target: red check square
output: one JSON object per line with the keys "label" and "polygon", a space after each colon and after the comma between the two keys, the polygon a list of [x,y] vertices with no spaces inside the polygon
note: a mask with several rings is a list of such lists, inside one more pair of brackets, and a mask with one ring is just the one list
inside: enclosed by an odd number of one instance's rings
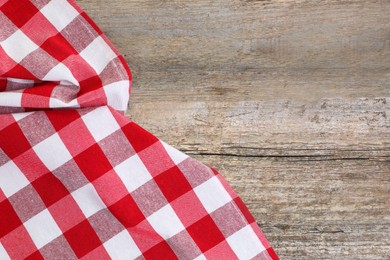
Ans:
{"label": "red check square", "polygon": [[56,202],[69,194],[69,192],[61,181],[51,173],[48,173],[35,180],[32,184],[35,189],[36,190],[47,207],[49,207]]}
{"label": "red check square", "polygon": [[130,195],[127,195],[116,203],[112,205],[108,208],[112,213],[126,228],[133,227],[140,223],[141,222],[145,219],[145,217],[134,200]]}
{"label": "red check square", "polygon": [[131,122],[126,125],[122,127],[122,130],[137,153],[141,151],[155,143],[159,141],[156,137],[149,133],[144,129],[133,122]]}
{"label": "red check square", "polygon": [[150,249],[144,253],[143,252],[143,256],[147,259],[177,259],[177,257],[174,252],[170,247],[166,241],[163,241],[161,242]]}
{"label": "red check square", "polygon": [[95,180],[113,168],[102,151],[98,144],[96,143],[75,157],[74,159],[77,164],[87,178],[91,182]]}
{"label": "red check square", "polygon": [[223,235],[216,225],[212,218],[208,215],[200,220],[189,227],[187,229],[188,232],[194,240],[202,252],[206,252],[207,251],[221,242],[225,239]]}
{"label": "red check square", "polygon": [[22,223],[17,214],[8,200],[4,200],[4,201],[0,203],[0,220],[1,218],[0,225],[0,238],[4,236],[21,225],[22,225]]}
{"label": "red check square", "polygon": [[88,221],[87,219],[80,223],[63,234],[71,246],[78,258],[81,258],[101,245],[101,242],[97,235]]}
{"label": "red check square", "polygon": [[[0,146],[3,151],[7,154],[10,159],[13,159],[31,148],[31,146],[17,123],[14,123],[0,131]],[[11,142],[9,137],[13,137]]]}
{"label": "red check square", "polygon": [[77,55],[77,51],[70,45],[61,33],[57,33],[56,35],[49,38],[41,45],[41,48],[51,55],[52,57],[56,58],[60,62],[64,60],[71,55]]}
{"label": "red check square", "polygon": [[154,178],[156,183],[157,183],[166,198],[170,202],[176,199],[191,190],[193,189],[183,174],[177,166],[174,166]]}
{"label": "red check square", "polygon": [[35,15],[39,10],[30,2],[32,1],[24,0],[8,0],[4,5],[0,7],[0,10],[19,28],[23,27],[23,25]]}
{"label": "red check square", "polygon": [[62,128],[63,128],[81,117],[77,110],[63,110],[59,111],[51,110],[47,110],[49,111],[45,111],[45,112],[51,123],[58,133]]}

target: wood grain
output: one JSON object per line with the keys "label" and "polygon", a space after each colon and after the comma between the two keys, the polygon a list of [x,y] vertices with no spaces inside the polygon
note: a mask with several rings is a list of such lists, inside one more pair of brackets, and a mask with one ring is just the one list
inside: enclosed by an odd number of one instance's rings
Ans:
{"label": "wood grain", "polygon": [[390,188],[390,166],[388,162],[373,160],[314,160],[310,158],[296,158],[284,157],[272,158],[221,156],[195,156],[200,160],[219,168],[227,176],[227,180],[233,185],[257,218],[259,224],[282,259],[368,259],[389,258],[390,230],[389,219],[390,213],[390,202],[389,198]]}
{"label": "wood grain", "polygon": [[390,8],[390,0],[363,1],[252,0],[145,1],[135,0],[79,0],[78,2],[97,23],[125,57],[133,71],[134,81],[128,116],[163,140],[216,168],[224,175],[247,204],[281,259],[390,259]]}

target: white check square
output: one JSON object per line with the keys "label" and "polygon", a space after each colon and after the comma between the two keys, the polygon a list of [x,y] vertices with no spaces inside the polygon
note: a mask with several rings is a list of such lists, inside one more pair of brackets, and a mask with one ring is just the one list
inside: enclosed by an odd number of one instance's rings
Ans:
{"label": "white check square", "polygon": [[39,48],[39,46],[37,45],[26,36],[21,30],[18,30],[8,38],[2,42],[0,44],[9,57],[10,57],[15,61],[19,63],[22,60],[29,54],[35,50]]}
{"label": "white check square", "polygon": [[41,248],[62,234],[62,232],[51,215],[47,208],[24,223],[24,225],[32,239],[39,250]]}
{"label": "white check square", "polygon": [[72,73],[63,63],[60,63],[54,67],[44,76],[43,80],[46,81],[58,81],[67,82],[71,84],[77,85],[79,84],[77,80],[74,77]]}
{"label": "white check square", "polygon": [[202,254],[198,256],[193,260],[207,260],[207,258],[203,255],[205,254]]}
{"label": "white check square", "polygon": [[53,134],[53,135],[34,146],[33,148],[36,153],[40,159],[50,171],[52,171],[64,164],[71,159],[73,158],[62,141],[58,133]]}
{"label": "white check square", "polygon": [[80,56],[89,64],[90,64],[97,74],[100,74],[111,60],[118,56],[113,52],[113,51],[107,44],[102,37],[99,36],[82,51],[81,50]]}
{"label": "white check square", "polygon": [[153,178],[137,154],[135,154],[115,167],[114,169],[115,171],[123,182],[129,192],[132,192]]}
{"label": "white check square", "polygon": [[1,166],[0,169],[0,189],[4,192],[5,196],[9,198],[11,196],[16,193],[20,190],[28,185],[29,185],[29,181],[16,165],[13,161],[8,161],[8,162]]}
{"label": "white check square", "polygon": [[168,203],[167,205],[163,207],[157,211],[147,218],[148,221],[159,235],[160,235],[165,239],[171,238],[172,237],[184,230],[185,228],[176,214],[172,208]]}
{"label": "white check square", "polygon": [[239,259],[251,259],[260,253],[265,250],[264,246],[256,235],[251,227],[248,225],[243,228],[227,238],[227,241],[230,246]]}
{"label": "white check square", "polygon": [[20,92],[2,92],[0,96],[0,102],[2,105],[3,106],[16,107],[20,107],[21,106],[22,96],[23,94]]}
{"label": "white check square", "polygon": [[209,214],[232,200],[230,196],[216,176],[215,176],[210,179],[196,187],[194,190],[196,194]]}
{"label": "white check square", "polygon": [[127,231],[128,230],[124,230],[104,243],[104,247],[112,259],[134,259],[142,254],[138,247],[130,235]]}
{"label": "white check square", "polygon": [[76,202],[84,214],[87,218],[91,216],[102,209],[106,208],[105,204],[103,202],[97,193],[95,189],[91,183],[88,184],[71,193]]}
{"label": "white check square", "polygon": [[108,105],[116,109],[121,111],[125,111],[126,110],[128,105],[127,103],[129,96],[129,82],[127,81],[119,81],[107,85],[103,87],[105,93],[108,98]]}
{"label": "white check square", "polygon": [[14,117],[15,121],[19,121],[28,116],[34,113],[35,112],[22,112],[20,113],[13,113],[12,116]]}
{"label": "white check square", "polygon": [[120,127],[107,106],[103,106],[105,107],[100,107],[82,116],[83,121],[94,138],[96,142],[98,142],[116,131],[121,128]]}
{"label": "white check square", "polygon": [[176,165],[177,165],[189,157],[189,156],[182,152],[178,150],[166,143],[161,141],[162,144],[165,149],[169,155]]}
{"label": "white check square", "polygon": [[[79,15],[79,14],[76,9],[70,5],[68,1],[66,0],[52,0],[40,10],[43,15],[49,20],[58,31],[62,31],[62,29],[66,27],[69,23],[70,24],[73,19]],[[57,12],[61,9],[61,13]]]}
{"label": "white check square", "polygon": [[0,244],[0,259],[9,260],[11,259],[5,249],[1,243]]}

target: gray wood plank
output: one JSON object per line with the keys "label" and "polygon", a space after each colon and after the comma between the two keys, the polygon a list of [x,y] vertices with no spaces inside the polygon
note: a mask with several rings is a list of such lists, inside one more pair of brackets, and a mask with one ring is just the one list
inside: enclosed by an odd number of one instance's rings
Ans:
{"label": "gray wood plank", "polygon": [[164,1],[118,0],[77,0],[96,22],[124,55],[134,74],[134,82],[127,116],[165,141],[219,170],[226,177],[254,214],[264,232],[282,259],[388,259],[390,254],[390,118],[390,0],[365,1],[361,0],[345,1],[267,0],[263,1],[235,0]]}
{"label": "gray wood plank", "polygon": [[219,169],[229,182],[242,198],[256,218],[260,226],[282,259],[388,259],[390,248],[390,202],[389,198],[390,190],[390,162],[363,159],[359,160],[315,160],[306,157],[298,158],[285,157],[271,158],[223,156],[195,156],[200,160]]}

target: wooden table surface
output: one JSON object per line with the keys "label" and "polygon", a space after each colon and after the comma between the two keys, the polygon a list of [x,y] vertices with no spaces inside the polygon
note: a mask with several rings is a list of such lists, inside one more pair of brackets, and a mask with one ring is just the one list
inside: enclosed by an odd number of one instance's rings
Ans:
{"label": "wooden table surface", "polygon": [[123,54],[133,71],[134,81],[128,115],[133,120],[171,145],[218,169],[227,179],[246,203],[281,259],[390,259],[390,0],[328,0],[318,1],[296,0],[147,0],[77,0]]}

